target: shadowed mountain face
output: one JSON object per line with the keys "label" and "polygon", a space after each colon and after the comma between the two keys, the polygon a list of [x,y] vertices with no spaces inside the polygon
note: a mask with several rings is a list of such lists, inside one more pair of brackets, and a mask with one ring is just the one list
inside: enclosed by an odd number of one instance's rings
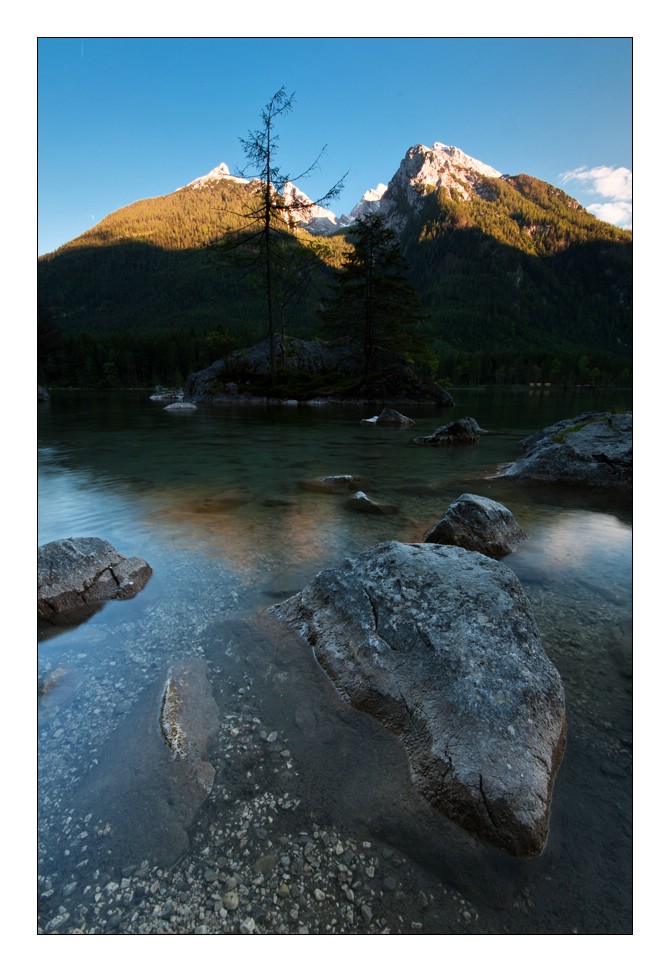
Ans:
{"label": "shadowed mountain face", "polygon": [[[462,191],[442,174],[437,184],[410,180],[402,165],[377,203],[399,234],[410,277],[426,312],[426,330],[435,345],[463,351],[532,349],[600,351],[626,358],[631,354],[632,234],[597,220],[561,190],[526,175],[502,176],[474,170]],[[245,215],[253,204],[254,185],[223,177],[188,186],[166,196],[143,200],[112,213],[91,230],[38,261],[39,299],[66,333],[103,333],[222,328],[244,340],[262,335],[265,296],[256,276],[222,260],[218,244],[230,233],[251,226]],[[287,231],[284,240],[285,251],[311,248],[313,264],[309,285],[285,302],[286,324],[294,337],[313,338],[318,330],[318,309],[349,246],[345,229],[316,239],[305,230]],[[276,298],[281,302],[283,285],[279,274]]]}

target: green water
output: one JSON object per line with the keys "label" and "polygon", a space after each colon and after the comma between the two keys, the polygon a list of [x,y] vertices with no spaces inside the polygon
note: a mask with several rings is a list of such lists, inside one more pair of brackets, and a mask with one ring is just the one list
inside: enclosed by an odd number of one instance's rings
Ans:
{"label": "green water", "polygon": [[[169,412],[143,394],[93,395],[58,393],[39,412],[39,543],[70,536],[102,536],[127,556],[141,555],[154,569],[149,584],[134,600],[110,604],[76,628],[43,630],[37,672],[53,686],[39,701],[40,878],[52,910],[73,880],[73,821],[98,812],[92,781],[103,771],[111,828],[124,839],[90,846],[76,863],[78,887],[103,864],[109,873],[153,856],[169,861],[173,847],[156,839],[155,813],[134,804],[128,756],[154,686],[174,658],[205,657],[223,716],[245,712],[289,738],[297,775],[293,783],[306,824],[313,819],[397,847],[415,864],[417,883],[452,883],[478,902],[483,914],[475,933],[627,933],[631,926],[631,515],[629,497],[578,489],[523,488],[489,478],[501,464],[518,457],[518,440],[544,426],[588,409],[629,407],[626,392],[459,392],[455,409],[405,408],[417,423],[411,430],[360,425],[375,409],[325,407],[200,406],[195,413]],[[547,651],[565,683],[570,726],[567,753],[556,784],[548,849],[532,866],[512,863],[482,847],[462,848],[459,835],[413,795],[401,754],[375,725],[344,713],[313,663],[289,637],[284,644],[269,643],[253,620],[257,611],[301,589],[316,572],[383,540],[419,541],[448,505],[465,491],[490,496],[511,509],[531,539],[504,561],[518,573],[533,605]],[[369,497],[398,511],[388,516],[371,516],[348,508],[345,496],[313,491],[312,480],[339,473],[357,475]],[[413,446],[410,440],[462,415],[472,415],[487,432],[476,446],[448,449]],[[189,840],[193,846],[235,799],[234,787],[224,809],[215,790],[190,823]]]}

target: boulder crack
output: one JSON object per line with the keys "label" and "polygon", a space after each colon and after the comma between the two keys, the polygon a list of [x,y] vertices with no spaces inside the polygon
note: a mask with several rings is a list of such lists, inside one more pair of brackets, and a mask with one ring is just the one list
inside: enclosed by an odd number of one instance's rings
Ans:
{"label": "boulder crack", "polygon": [[479,789],[482,799],[483,804],[492,826],[496,829],[496,823],[488,803],[484,789],[483,782],[483,777],[481,773],[479,776]]}
{"label": "boulder crack", "polygon": [[370,604],[372,614],[374,623],[374,629],[376,633],[378,630],[378,614],[376,606],[367,588],[363,588],[365,594]]}

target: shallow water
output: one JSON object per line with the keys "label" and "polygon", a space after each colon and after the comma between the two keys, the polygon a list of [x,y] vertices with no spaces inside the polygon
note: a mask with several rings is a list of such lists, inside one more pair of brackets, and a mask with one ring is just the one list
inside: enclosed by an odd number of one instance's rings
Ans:
{"label": "shallow water", "polygon": [[[520,437],[587,409],[629,406],[625,393],[522,393],[456,392],[456,409],[406,408],[417,423],[411,430],[360,425],[375,410],[358,408],[202,406],[194,413],[167,412],[145,395],[57,394],[39,413],[39,543],[70,536],[102,536],[127,556],[142,556],[154,569],[147,587],[132,601],[108,603],[82,625],[41,630],[38,667],[40,924],[46,931],[133,932],[183,880],[183,910],[212,840],[217,845],[221,870],[236,856],[226,842],[241,819],[265,813],[247,853],[297,847],[316,832],[345,837],[397,870],[385,891],[366,878],[376,918],[356,914],[345,930],[487,933],[628,933],[631,929],[631,518],[629,497],[576,489],[523,488],[489,478],[500,464],[517,458]],[[531,538],[504,562],[517,572],[532,603],[547,651],[565,683],[569,723],[568,748],[555,787],[548,847],[536,862],[514,862],[464,834],[429,808],[412,790],[402,749],[374,721],[342,704],[300,641],[262,621],[257,612],[302,588],[317,572],[385,539],[418,542],[447,506],[465,491],[490,496],[509,507]],[[204,803],[194,799],[156,735],[160,694],[171,664],[187,658],[205,659],[220,717],[220,732],[209,758],[217,772],[215,786]],[[461,415],[473,415],[488,432],[475,447],[439,448],[412,446],[411,439]],[[376,517],[348,508],[345,494],[314,490],[313,479],[334,474],[356,474],[368,496],[398,512]],[[325,925],[304,906],[308,931],[342,931],[338,923]],[[197,920],[215,931],[216,907],[209,904]],[[192,930],[173,913],[164,930]],[[255,912],[257,930],[272,932],[275,926]],[[246,835],[235,846],[242,875]],[[148,873],[141,901],[130,893]],[[135,884],[121,895],[121,880]]]}

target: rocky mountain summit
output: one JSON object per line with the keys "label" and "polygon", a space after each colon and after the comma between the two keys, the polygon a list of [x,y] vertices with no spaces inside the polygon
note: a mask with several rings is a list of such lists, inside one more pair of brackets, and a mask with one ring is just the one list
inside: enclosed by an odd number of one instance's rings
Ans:
{"label": "rocky mountain summit", "polygon": [[[388,185],[380,182],[376,188],[367,190],[350,213],[337,216],[334,212],[314,203],[309,196],[289,181],[284,187],[283,198],[292,209],[292,216],[313,235],[328,235],[349,226],[365,214],[378,210],[392,216],[403,202],[415,207],[424,188],[445,188],[455,193],[466,202],[475,194],[487,199],[485,179],[506,178],[498,170],[468,155],[456,146],[447,145],[438,141],[430,148],[420,143],[409,148],[398,169]],[[244,183],[248,180],[233,176],[225,163],[221,163],[209,173],[188,184],[187,188],[197,189],[212,182],[227,180]]]}
{"label": "rocky mountain summit", "polygon": [[431,148],[418,144],[409,148],[398,169],[387,186],[380,183],[375,190],[368,190],[349,215],[337,218],[334,214],[322,209],[306,210],[306,218],[302,224],[314,235],[325,235],[347,226],[368,212],[379,210],[401,223],[403,218],[398,211],[408,204],[413,208],[417,205],[426,188],[446,188],[466,202],[474,196],[488,198],[486,179],[504,178],[503,174],[494,168],[468,155],[457,147],[435,142]]}

